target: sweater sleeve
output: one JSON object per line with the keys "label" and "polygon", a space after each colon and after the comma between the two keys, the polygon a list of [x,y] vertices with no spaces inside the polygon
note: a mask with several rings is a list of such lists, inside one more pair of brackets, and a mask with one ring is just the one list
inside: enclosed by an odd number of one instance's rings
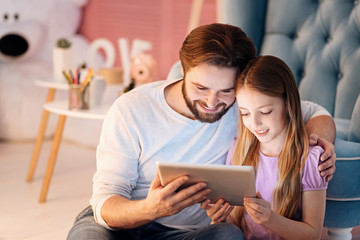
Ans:
{"label": "sweater sleeve", "polygon": [[304,122],[306,122],[312,118],[322,115],[324,115],[331,116],[329,112],[326,109],[319,105],[315,103],[309,101],[305,101],[301,100],[301,106]]}
{"label": "sweater sleeve", "polygon": [[303,191],[320,190],[327,189],[328,182],[327,184],[326,179],[326,178],[321,176],[319,170],[318,171],[318,166],[320,163],[320,155],[324,152],[322,148],[318,146],[310,146],[309,151],[305,164],[303,172],[302,181],[302,183]]}
{"label": "sweater sleeve", "polygon": [[130,200],[132,190],[135,188],[138,177],[137,167],[138,163],[139,148],[136,144],[136,135],[126,123],[123,116],[128,113],[126,105],[121,99],[117,99],[113,105],[109,110],[104,120],[99,143],[96,154],[96,165],[97,169],[93,178],[93,193],[90,202],[93,208],[95,221],[105,227],[110,229],[101,216],[101,209],[105,201],[109,198],[115,195],[120,195]]}

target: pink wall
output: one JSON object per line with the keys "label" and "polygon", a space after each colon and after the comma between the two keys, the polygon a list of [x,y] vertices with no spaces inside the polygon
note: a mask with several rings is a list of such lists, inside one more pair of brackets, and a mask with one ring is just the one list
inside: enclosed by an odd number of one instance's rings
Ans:
{"label": "pink wall", "polygon": [[[97,38],[102,37],[109,39],[113,44],[116,50],[116,59],[115,66],[121,66],[117,40],[121,37],[127,38],[131,44],[133,38],[138,38],[152,42],[153,48],[150,53],[156,58],[159,66],[158,75],[158,79],[165,79],[171,66],[178,60],[178,51],[187,33],[187,29],[190,15],[192,0],[134,0],[130,1],[126,0],[90,0],[84,11],[83,20],[80,32],[91,41]],[[205,0],[203,6],[200,25],[216,22],[216,0]]]}

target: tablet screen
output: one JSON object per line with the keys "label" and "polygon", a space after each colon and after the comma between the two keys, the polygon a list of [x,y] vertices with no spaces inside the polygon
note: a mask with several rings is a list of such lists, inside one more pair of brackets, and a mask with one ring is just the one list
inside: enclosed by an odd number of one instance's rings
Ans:
{"label": "tablet screen", "polygon": [[187,174],[190,178],[188,182],[181,186],[178,190],[182,189],[199,182],[207,182],[207,187],[213,190],[207,196],[211,201],[211,203],[215,203],[218,199],[222,198],[231,204],[240,206],[243,205],[243,196],[256,197],[255,180],[255,172],[253,167],[249,166],[235,166],[212,164],[199,164],[183,163],[161,162],[156,162],[162,186],[165,186],[176,178]]}

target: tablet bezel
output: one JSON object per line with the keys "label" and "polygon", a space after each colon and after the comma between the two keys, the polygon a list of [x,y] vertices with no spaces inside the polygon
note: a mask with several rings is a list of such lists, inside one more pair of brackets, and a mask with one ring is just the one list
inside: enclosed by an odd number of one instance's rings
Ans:
{"label": "tablet bezel", "polygon": [[159,174],[161,185],[165,186],[176,178],[187,174],[190,178],[189,181],[182,186],[179,190],[199,182],[206,182],[208,187],[213,191],[207,195],[213,204],[220,198],[221,198],[233,205],[243,206],[243,196],[256,197],[255,178],[255,172],[253,166],[235,166],[215,164],[202,164],[170,162],[156,162],[157,170]]}

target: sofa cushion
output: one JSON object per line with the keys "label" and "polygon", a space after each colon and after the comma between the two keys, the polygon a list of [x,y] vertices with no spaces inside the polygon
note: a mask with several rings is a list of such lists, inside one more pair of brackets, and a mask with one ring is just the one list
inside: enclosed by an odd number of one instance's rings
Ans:
{"label": "sofa cushion", "polygon": [[360,92],[358,83],[360,78],[359,64],[360,60],[359,42],[360,16],[360,8],[353,6],[359,1],[337,1],[289,0],[271,0],[267,4],[266,24],[261,53],[274,55],[279,57],[287,63],[293,72],[298,83],[302,99],[315,102],[323,106],[336,118],[350,119],[355,103]]}
{"label": "sofa cushion", "polygon": [[360,95],[359,95],[355,105],[354,108],[351,119],[350,123],[349,130],[348,140],[350,141],[359,142],[360,144]]}

